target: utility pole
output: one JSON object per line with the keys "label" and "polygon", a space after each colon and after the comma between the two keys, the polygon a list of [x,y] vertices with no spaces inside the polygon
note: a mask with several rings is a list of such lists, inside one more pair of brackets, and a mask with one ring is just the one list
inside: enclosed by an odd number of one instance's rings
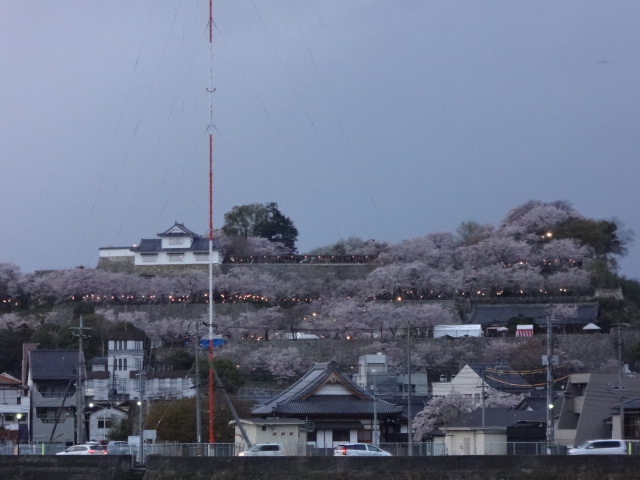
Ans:
{"label": "utility pole", "polygon": [[482,416],[481,418],[482,422],[481,424],[484,429],[485,425],[485,391],[486,367],[483,367],[483,372],[481,382],[481,400]]}
{"label": "utility pole", "polygon": [[551,455],[551,448],[554,441],[554,416],[553,411],[554,407],[553,402],[553,378],[552,373],[553,367],[552,352],[553,354],[552,335],[552,321],[553,319],[552,306],[548,304],[548,307],[546,341],[547,345],[546,374],[547,398],[547,429],[546,433],[547,447],[547,453]]}
{"label": "utility pole", "polygon": [[409,321],[407,327],[407,375],[408,389],[407,412],[408,423],[407,427],[408,439],[408,456],[412,456],[413,445],[412,432],[412,389],[411,366],[411,346],[410,335],[411,329]]}
{"label": "utility pole", "polygon": [[195,381],[196,397],[196,423],[197,443],[201,443],[201,412],[200,389],[200,377],[199,358],[200,344],[199,331],[198,326],[199,322],[197,320],[196,324],[195,355],[195,365],[196,377]]}
{"label": "utility pole", "polygon": [[622,361],[622,345],[621,328],[621,324],[622,323],[618,322],[617,327],[617,340],[619,368],[619,378],[618,389],[621,394],[620,397],[620,438],[625,440],[625,410],[624,406],[625,398],[624,393],[625,387],[623,383],[623,373],[624,367]]}
{"label": "utility pole", "polygon": [[145,382],[145,376],[144,372],[141,367],[138,374],[139,380],[139,426],[139,445],[138,460],[139,464],[144,464],[144,454],[143,450],[144,446],[144,404]]}
{"label": "utility pole", "polygon": [[89,335],[84,333],[85,330],[91,330],[91,328],[85,327],[83,325],[83,316],[80,314],[80,322],[78,327],[70,327],[74,336],[77,336],[79,340],[78,361],[76,388],[76,443],[79,444],[85,443],[85,404],[84,387],[85,367],[83,351],[83,337],[89,337]]}
{"label": "utility pole", "polygon": [[374,395],[374,407],[373,430],[373,442],[374,446],[378,447],[379,445],[378,418],[377,415],[377,393],[378,395],[377,386],[377,374],[374,370],[374,391],[373,389]]}

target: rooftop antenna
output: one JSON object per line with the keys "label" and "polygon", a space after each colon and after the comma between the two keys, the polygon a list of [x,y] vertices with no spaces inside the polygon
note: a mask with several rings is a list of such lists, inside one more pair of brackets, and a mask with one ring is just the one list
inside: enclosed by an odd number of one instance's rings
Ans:
{"label": "rooftop antenna", "polygon": [[215,443],[214,430],[214,389],[213,360],[213,143],[212,139],[213,125],[213,92],[215,91],[213,87],[213,40],[212,29],[213,25],[212,4],[212,0],[209,0],[209,51],[210,55],[209,82],[209,86],[208,90],[210,107],[209,124],[208,128],[209,132],[209,243],[209,340],[209,361],[210,365],[209,374],[209,443]]}

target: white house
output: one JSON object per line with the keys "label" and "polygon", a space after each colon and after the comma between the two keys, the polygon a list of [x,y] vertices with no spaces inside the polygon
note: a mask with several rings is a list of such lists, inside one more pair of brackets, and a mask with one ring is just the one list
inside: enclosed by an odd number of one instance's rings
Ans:
{"label": "white house", "polygon": [[[308,424],[303,420],[286,418],[270,418],[268,419],[241,419],[240,422],[251,444],[279,444],[283,446],[283,450],[286,455],[306,455],[307,432],[304,426]],[[236,422],[235,429],[235,439],[236,451],[240,452],[249,448],[238,424]]]}
{"label": "white house", "polygon": [[145,359],[145,336],[144,332],[117,332],[112,334],[108,341],[108,354],[105,371],[103,361],[93,363],[93,370],[87,373],[86,393],[95,402],[120,402],[139,398],[141,386],[139,372],[144,370],[144,399],[175,399],[195,396],[195,383],[193,374],[187,371],[166,369],[156,371],[149,369],[148,363]]}
{"label": "white house", "polygon": [[[99,258],[98,267],[109,269],[119,264],[132,262],[134,267],[151,266],[190,265],[209,265],[209,241],[208,237],[196,234],[182,224],[176,222],[173,226],[161,233],[157,234],[157,239],[141,239],[140,244],[127,247],[104,247],[99,249]],[[214,239],[211,262],[216,265],[221,263],[218,241]]]}
{"label": "white house", "polygon": [[458,374],[451,379],[445,378],[441,378],[441,382],[432,382],[432,394],[436,397],[442,397],[454,393],[475,398],[481,398],[483,388],[504,391],[508,393],[517,394],[526,393],[532,390],[532,386],[524,380],[522,376],[506,365],[482,363],[465,365]]}
{"label": "white house", "polygon": [[131,373],[140,371],[144,365],[144,356],[145,352],[144,347],[145,334],[141,332],[119,332],[112,334],[108,342],[108,363],[107,370],[109,373],[111,389],[109,393],[113,396],[128,395],[127,399],[137,397],[137,393],[140,388],[136,378],[131,379]]}
{"label": "white house", "polygon": [[109,405],[94,407],[90,405],[91,410],[87,415],[89,438],[96,441],[106,440],[106,436],[113,427],[117,426],[115,422],[120,422],[128,417],[127,412],[122,409]]}

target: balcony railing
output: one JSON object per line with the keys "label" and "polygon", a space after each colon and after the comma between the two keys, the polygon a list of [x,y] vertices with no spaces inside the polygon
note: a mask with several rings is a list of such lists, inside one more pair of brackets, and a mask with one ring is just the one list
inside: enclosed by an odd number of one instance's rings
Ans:
{"label": "balcony railing", "polygon": [[54,399],[71,398],[75,396],[75,392],[50,392],[44,391],[46,392],[35,392],[38,394],[43,398],[52,399]]}

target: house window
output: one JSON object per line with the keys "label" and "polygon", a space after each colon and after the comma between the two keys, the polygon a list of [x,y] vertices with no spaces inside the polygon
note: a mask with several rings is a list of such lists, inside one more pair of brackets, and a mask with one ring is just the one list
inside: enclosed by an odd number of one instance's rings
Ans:
{"label": "house window", "polygon": [[624,415],[624,438],[629,439],[640,439],[640,417],[638,414],[630,413]]}
{"label": "house window", "polygon": [[184,257],[184,254],[180,253],[182,254],[168,254],[168,258],[170,262],[182,262]]}
{"label": "house window", "polygon": [[98,420],[98,429],[109,429],[113,428],[113,421],[110,419],[104,419],[102,420]]}
{"label": "house window", "polygon": [[124,370],[127,370],[127,359],[125,358],[123,362]]}
{"label": "house window", "polygon": [[[408,385],[406,384],[401,384],[399,385],[398,386],[398,391],[401,393],[408,393]],[[416,387],[413,383],[411,386],[411,393],[415,393],[416,391]]]}
{"label": "house window", "polygon": [[344,430],[340,429],[342,430],[333,430],[333,442],[346,441],[346,442],[350,441],[350,431],[348,430]]}
{"label": "house window", "polygon": [[157,258],[157,254],[152,254],[154,255],[142,255],[142,259],[143,263],[151,263],[156,262]]}
{"label": "house window", "polygon": [[181,245],[184,243],[184,239],[182,238],[170,238],[168,243],[170,244],[168,245]]}

